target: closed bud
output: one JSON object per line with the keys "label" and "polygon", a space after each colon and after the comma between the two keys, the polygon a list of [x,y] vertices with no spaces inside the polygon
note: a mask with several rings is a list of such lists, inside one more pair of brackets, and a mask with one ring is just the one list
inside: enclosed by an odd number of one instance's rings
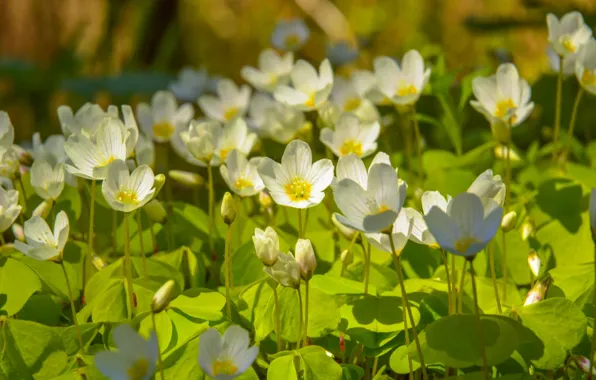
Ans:
{"label": "closed bud", "polygon": [[236,215],[236,202],[234,198],[229,191],[224,194],[223,200],[221,206],[221,215],[225,223],[228,225],[232,224],[234,222]]}
{"label": "closed bud", "polygon": [[175,181],[187,187],[192,188],[198,188],[202,186],[205,182],[203,178],[198,174],[190,172],[177,170],[170,170],[168,173],[169,177]]}
{"label": "closed bud", "polygon": [[277,262],[279,253],[279,239],[277,234],[273,228],[267,227],[265,231],[258,228],[255,229],[255,233],[252,238],[257,256],[265,266],[273,266]]}
{"label": "closed bud", "polygon": [[162,203],[158,199],[153,199],[143,207],[149,219],[154,222],[162,224],[165,224],[167,216],[167,212],[165,208]]}
{"label": "closed bud", "polygon": [[345,226],[337,221],[336,214],[334,213],[331,218],[333,223],[341,235],[345,237],[346,239],[351,241],[351,240],[355,238],[356,234],[360,234],[359,233],[358,231]]}
{"label": "closed bud", "polygon": [[49,200],[45,200],[36,207],[33,212],[32,215],[41,217],[42,219],[46,219],[52,207],[53,203],[53,202],[50,198]]}
{"label": "closed bud", "polygon": [[297,262],[291,253],[282,253],[280,252],[276,263],[272,266],[267,266],[263,268],[264,272],[281,285],[285,287],[290,287],[296,289],[300,288],[301,271]]}
{"label": "closed bud", "polygon": [[94,255],[92,257],[92,263],[97,270],[99,271],[103,269],[107,266],[107,264],[100,256]]}
{"label": "closed bud", "polygon": [[541,261],[537,254],[535,250],[531,249],[528,255],[528,264],[532,273],[535,277],[538,277],[540,271],[541,265]]}
{"label": "closed bud", "polygon": [[156,174],[154,178],[154,185],[155,191],[153,197],[153,199],[157,198],[158,195],[161,190],[165,184],[166,178],[164,174]]}
{"label": "closed bud", "polygon": [[350,250],[346,249],[347,250],[342,251],[341,256],[341,260],[344,266],[348,266],[349,265],[353,262],[353,254]]}
{"label": "closed bud", "polygon": [[169,280],[164,284],[162,285],[154,295],[152,299],[151,309],[153,313],[158,313],[164,310],[168,305],[172,297],[174,292],[175,284],[174,280]]}
{"label": "closed bud", "polygon": [[317,266],[317,262],[311,242],[309,239],[298,239],[297,243],[295,248],[296,260],[300,268],[301,276],[303,280],[308,281],[312,278],[313,273]]}
{"label": "closed bud", "polygon": [[14,236],[16,240],[22,241],[24,242],[25,241],[25,237],[24,230],[23,226],[17,223],[13,223],[12,227],[11,228]]}
{"label": "closed bud", "polygon": [[521,237],[523,241],[526,241],[529,237],[533,237],[535,234],[535,227],[533,222],[530,218],[526,218],[524,222],[521,227]]}
{"label": "closed bud", "polygon": [[[495,157],[501,160],[507,160],[507,157],[508,149],[506,146],[502,145],[497,145],[494,149],[494,151]],[[514,151],[516,150],[511,149],[509,156],[510,161],[515,162],[520,161],[520,156]]]}
{"label": "closed bud", "polygon": [[[579,369],[585,373],[589,373],[590,371],[591,364],[590,360],[586,357],[581,355],[571,355],[570,358],[577,366]],[[596,376],[596,367],[595,365],[592,369],[592,374]]]}
{"label": "closed bud", "polygon": [[273,203],[272,199],[268,192],[266,191],[261,191],[259,194],[259,202],[262,208],[267,209],[271,207]]}
{"label": "closed bud", "polygon": [[544,298],[552,280],[552,277],[546,277],[545,279],[536,283],[528,293],[524,303],[524,306],[530,305],[538,302],[544,299]]}
{"label": "closed bud", "polygon": [[511,211],[509,212],[503,216],[501,223],[501,228],[504,232],[508,232],[515,228],[515,227],[517,223],[517,215],[516,211]]}

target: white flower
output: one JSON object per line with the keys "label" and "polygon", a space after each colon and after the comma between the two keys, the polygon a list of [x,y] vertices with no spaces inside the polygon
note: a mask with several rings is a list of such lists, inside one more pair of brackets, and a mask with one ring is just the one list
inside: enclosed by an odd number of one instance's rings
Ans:
{"label": "white flower", "polygon": [[315,206],[321,202],[324,197],[324,190],[329,186],[333,179],[333,163],[328,159],[321,159],[313,164],[311,148],[307,143],[299,140],[294,140],[286,147],[280,164],[267,157],[262,159],[258,169],[259,174],[274,201],[280,205],[301,209]]}
{"label": "white flower", "polygon": [[180,72],[176,81],[171,82],[168,87],[171,92],[179,99],[184,101],[193,102],[197,100],[203,93],[207,91],[209,85],[210,79],[206,70],[204,69],[196,70],[189,67],[185,67]]}
{"label": "white flower", "polygon": [[474,94],[477,100],[472,100],[470,103],[477,111],[483,114],[492,125],[497,124],[502,124],[516,126],[523,122],[530,114],[534,107],[534,103],[530,101],[531,93],[531,89],[527,81],[519,77],[517,69],[514,64],[506,63],[499,66],[495,75],[488,77],[475,77],[472,82]]}
{"label": "white flower", "polygon": [[14,128],[9,117],[8,113],[4,112],[5,111],[0,111],[0,150],[7,150],[11,148],[14,142]]}
{"label": "white flower", "polygon": [[335,125],[335,130],[328,128],[322,128],[320,138],[322,143],[328,147],[336,156],[341,157],[351,154],[361,157],[365,157],[373,153],[377,148],[377,141],[380,131],[380,126],[378,122],[374,122],[365,124],[360,121],[356,115],[349,114],[342,114]]}
{"label": "white flower", "polygon": [[207,330],[200,336],[199,345],[199,356],[198,360],[201,367],[205,373],[215,380],[230,380],[238,376],[247,370],[253,363],[259,351],[257,346],[249,347],[250,341],[248,331],[237,325],[233,325],[228,327],[222,336],[214,327]]}
{"label": "white flower", "polygon": [[138,141],[140,135],[138,126],[132,108],[128,105],[121,105],[124,123],[124,128],[128,134],[126,140],[126,145],[127,157],[132,157],[135,153],[134,151]]}
{"label": "white flower", "polygon": [[423,58],[417,50],[410,50],[404,55],[400,66],[396,61],[388,57],[379,57],[374,60],[374,69],[378,87],[381,93],[395,104],[402,105],[410,105],[416,103],[429,80],[431,71],[429,67],[425,69]]}
{"label": "white flower", "polygon": [[293,255],[289,253],[278,252],[277,261],[271,266],[265,266],[263,269],[264,272],[281,285],[285,287],[290,287],[296,289],[298,289],[300,285],[301,275],[301,271],[299,266]]}
{"label": "white flower", "polygon": [[[567,76],[575,73],[575,66],[577,58],[577,53],[573,53],[563,57],[563,75]],[[552,71],[558,73],[560,69],[560,57],[552,47],[547,48],[547,59],[548,57],[550,67]]]}
{"label": "white flower", "polygon": [[490,198],[496,201],[501,206],[504,204],[506,192],[506,187],[502,180],[500,175],[493,175],[492,169],[488,169],[480,174],[470,186],[467,191],[467,192],[476,194],[479,198]]}
{"label": "white flower", "polygon": [[21,207],[19,204],[19,194],[17,190],[6,190],[2,187],[0,187],[0,233],[2,233],[12,226],[21,211]]}
{"label": "white flower", "polygon": [[548,37],[549,42],[558,55],[566,56],[577,52],[582,45],[587,42],[592,34],[591,29],[584,23],[583,16],[577,10],[566,14],[559,20],[554,14],[550,13],[547,15]]}
{"label": "white flower", "polygon": [[30,175],[31,184],[37,194],[44,200],[57,200],[65,186],[65,174],[64,163],[58,163],[52,166],[49,162],[42,160],[35,160],[31,168]]}
{"label": "white flower", "polygon": [[[404,207],[398,214],[398,216],[393,225],[390,234],[382,233],[370,233],[365,235],[369,240],[372,245],[379,249],[388,253],[394,253],[399,256],[405,247],[412,233],[414,225],[414,220],[408,213]],[[395,252],[392,251],[390,239],[390,235],[393,240],[393,243],[395,248]]]}
{"label": "white flower", "polygon": [[51,260],[59,258],[61,256],[69,236],[69,222],[67,214],[63,211],[57,213],[53,233],[45,220],[38,216],[34,216],[24,223],[24,229],[26,244],[20,241],[15,241],[15,248],[26,255],[38,260]]}
{"label": "white flower", "polygon": [[596,40],[592,38],[581,48],[576,61],[575,72],[578,81],[583,88],[590,93],[596,94]]}
{"label": "white flower", "polygon": [[136,162],[139,165],[147,165],[153,167],[155,163],[155,146],[153,140],[143,135],[139,135],[134,151],[135,152]]}
{"label": "white flower", "polygon": [[435,238],[440,247],[453,254],[468,257],[474,256],[492,240],[500,226],[503,210],[495,201],[489,198],[481,200],[477,195],[465,192],[455,197],[447,206],[447,210],[443,211],[440,207],[434,206],[424,217],[430,231]]}
{"label": "white flower", "polygon": [[313,247],[311,241],[308,239],[298,239],[295,248],[295,258],[298,265],[300,269],[302,279],[306,281],[310,280],[317,266],[317,262]]}
{"label": "white flower", "polygon": [[274,49],[266,49],[259,54],[259,68],[244,66],[241,70],[242,77],[257,89],[266,92],[273,92],[278,85],[283,84],[287,84],[289,80],[289,75],[292,70],[294,61],[293,53],[289,52],[284,55],[279,55]]}
{"label": "white flower", "polygon": [[375,104],[380,105],[388,105],[392,104],[391,99],[383,94],[379,88],[377,78],[373,72],[366,70],[357,70],[351,74],[351,83],[356,92],[367,98]]}
{"label": "white flower", "polygon": [[158,91],[152,96],[151,105],[144,103],[137,104],[136,115],[144,133],[156,142],[161,143],[169,142],[183,129],[187,127],[189,122],[194,117],[194,109],[190,103],[183,104],[179,107],[173,94],[166,91]]}
{"label": "white flower", "polygon": [[19,158],[13,147],[6,149],[0,148],[0,177],[15,178],[21,167],[20,163]]}
{"label": "white flower", "polygon": [[138,167],[130,174],[128,167],[124,161],[120,160],[116,160],[109,165],[106,179],[102,182],[102,193],[107,203],[116,211],[130,212],[142,207],[153,198],[155,191],[154,185],[155,177],[150,167],[146,165],[142,165]]}
{"label": "white flower", "polygon": [[243,116],[246,112],[250,100],[251,90],[248,86],[244,85],[239,87],[232,81],[228,79],[222,79],[217,82],[216,89],[217,97],[212,95],[204,95],[199,98],[198,103],[203,112],[210,118],[223,122],[227,122]]}
{"label": "white flower", "polygon": [[[437,249],[439,247],[434,237],[427,226],[423,216],[417,211],[411,208],[405,208],[403,209],[406,213],[413,221],[413,227],[410,239],[419,244],[427,245],[432,248]],[[435,206],[446,212],[448,205],[452,199],[449,195],[445,198],[437,191],[427,191],[421,196],[421,201],[424,215],[427,215],[430,210]]]}
{"label": "white flower", "polygon": [[85,103],[74,115],[72,109],[68,106],[60,106],[57,111],[63,133],[67,137],[78,134],[84,134],[88,137],[95,135],[101,121],[106,117],[118,117],[118,110],[116,106],[109,106],[106,112],[97,104]]}
{"label": "white flower", "polygon": [[277,262],[280,249],[279,248],[279,238],[275,230],[271,227],[267,227],[264,231],[258,228],[255,228],[255,232],[252,238],[257,257],[262,261],[265,266],[272,266]]}
{"label": "white flower", "polygon": [[249,160],[238,150],[234,149],[226,156],[225,165],[220,165],[220,172],[222,177],[230,189],[237,194],[243,197],[252,196],[264,189],[264,185],[257,171],[261,157],[254,157]]}
{"label": "white flower", "polygon": [[58,163],[63,163],[69,160],[64,149],[65,141],[65,137],[62,135],[52,135],[47,138],[45,142],[42,142],[39,132],[33,134],[32,145],[32,155],[35,160],[39,160],[46,161],[51,164],[54,165]]}
{"label": "white flower", "polygon": [[148,341],[144,339],[127,324],[122,324],[114,328],[112,335],[113,340],[119,350],[118,352],[112,352],[106,351],[95,354],[94,358],[95,364],[102,374],[112,380],[123,380],[127,379],[144,380],[150,380],[155,369],[158,356],[159,349],[155,333],[152,331]]}
{"label": "white flower", "polygon": [[300,111],[276,101],[268,95],[262,94],[256,94],[251,100],[249,107],[250,125],[261,137],[270,138],[279,143],[287,144],[292,140],[296,138],[299,132],[305,126],[305,117],[302,111]]}
{"label": "white flower", "polygon": [[285,85],[279,85],[274,93],[275,99],[280,102],[293,107],[299,110],[314,110],[324,104],[329,96],[333,86],[333,74],[331,66],[327,58],[321,64],[319,68],[319,75],[312,65],[303,60],[298,60],[295,65],[290,75],[293,87]]}
{"label": "white flower", "polygon": [[[355,75],[349,80],[336,76],[330,98],[333,103],[337,105],[342,113],[349,112],[354,114],[362,121],[368,123],[379,120],[380,115],[377,109],[371,100],[367,99],[366,96],[370,88],[362,83],[362,74],[358,74],[361,76]],[[371,74],[373,81],[375,77]]]}
{"label": "white flower", "polygon": [[344,215],[336,214],[337,221],[350,228],[360,231],[369,233],[382,231],[394,223],[405,201],[406,183],[399,183],[396,170],[392,167],[386,154],[380,153],[374,157],[367,174],[364,164],[360,158],[352,154],[339,159],[337,167],[337,176],[333,189],[335,201],[339,209]]}
{"label": "white flower", "polygon": [[302,19],[290,19],[288,20],[282,20],[278,22],[272,35],[272,45],[277,49],[283,51],[295,51],[301,48],[307,41],[310,35],[310,31]]}
{"label": "white flower", "polygon": [[127,132],[121,121],[115,118],[104,118],[101,122],[92,140],[84,134],[74,134],[69,137],[64,146],[65,150],[73,165],[67,164],[66,169],[74,175],[83,178],[100,180],[106,178],[108,165],[115,160],[125,160],[127,157]]}

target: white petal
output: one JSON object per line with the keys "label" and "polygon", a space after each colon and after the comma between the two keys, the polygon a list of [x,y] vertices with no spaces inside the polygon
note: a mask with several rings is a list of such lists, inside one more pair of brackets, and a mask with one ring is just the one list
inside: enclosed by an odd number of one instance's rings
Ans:
{"label": "white petal", "polygon": [[484,208],[481,200],[477,195],[470,193],[462,193],[455,197],[450,203],[447,211],[459,230],[461,236],[466,237],[475,237],[479,235],[479,231],[482,229],[484,216]]}
{"label": "white petal", "polygon": [[130,176],[128,181],[128,185],[131,190],[136,191],[137,196],[140,198],[144,198],[150,192],[153,187],[155,178],[152,170],[149,166],[145,165],[141,165],[134,170]]}
{"label": "white petal", "polygon": [[312,164],[312,153],[310,147],[306,142],[299,140],[294,140],[289,143],[285,150],[281,160],[281,164],[291,179],[292,178],[297,177],[306,179],[308,177]]}
{"label": "white petal", "polygon": [[441,248],[445,249],[454,254],[462,254],[455,249],[456,242],[460,237],[458,229],[453,219],[448,216],[445,212],[436,206],[431,208],[424,218],[429,230],[432,234]]}
{"label": "white petal", "polygon": [[129,378],[127,373],[131,363],[123,356],[115,352],[104,351],[95,354],[94,359],[95,365],[105,377],[111,380],[128,380]]}
{"label": "white petal", "polygon": [[312,185],[312,192],[321,192],[325,190],[331,183],[333,179],[333,164],[331,160],[327,159],[321,159],[313,164],[308,175],[307,181]]}
{"label": "white petal", "polygon": [[438,208],[446,212],[447,208],[448,202],[438,191],[426,191],[421,198],[422,207],[424,215],[428,214],[432,207],[435,206],[440,207]]}
{"label": "white petal", "polygon": [[336,169],[337,180],[340,181],[345,178],[349,178],[359,184],[363,189],[367,189],[368,175],[362,159],[357,156],[353,154],[348,154],[350,155],[339,158],[338,163]]}
{"label": "white petal", "polygon": [[34,215],[31,219],[27,220],[24,224],[24,228],[26,239],[28,244],[35,247],[39,246],[46,245],[54,246],[55,242],[54,237],[50,228],[43,218]]}
{"label": "white petal", "polygon": [[56,217],[54,228],[54,236],[55,240],[58,244],[58,250],[61,251],[63,250],[65,245],[67,242],[69,235],[70,228],[69,227],[69,220],[67,215],[64,211],[60,211]]}
{"label": "white petal", "polygon": [[213,377],[213,365],[218,358],[222,351],[222,339],[220,333],[215,328],[211,328],[202,333],[199,339],[199,356],[198,360],[200,365],[204,372]]}

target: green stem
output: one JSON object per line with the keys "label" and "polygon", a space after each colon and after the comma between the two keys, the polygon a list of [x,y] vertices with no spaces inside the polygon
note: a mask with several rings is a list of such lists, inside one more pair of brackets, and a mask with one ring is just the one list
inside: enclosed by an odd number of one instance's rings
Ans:
{"label": "green stem", "polygon": [[302,209],[298,209],[298,235],[301,240],[303,238],[302,225]]}
{"label": "green stem", "polygon": [[154,229],[154,223],[150,221],[150,225],[149,227],[151,238],[152,243],[152,247],[151,252],[154,253],[158,248],[157,242]]}
{"label": "green stem", "polygon": [[132,264],[130,251],[129,238],[130,237],[129,230],[129,215],[125,213],[124,217],[125,239],[125,245],[124,243],[125,251],[125,255],[124,259],[126,271],[126,278],[128,290],[128,296],[130,305],[128,309],[128,318],[131,319],[134,314],[134,292],[132,274]]}
{"label": "green stem", "polygon": [[18,202],[21,207],[21,211],[19,214],[19,221],[22,227],[23,225],[24,227],[24,214],[26,211],[26,199],[24,193],[24,186],[22,185],[22,181],[19,175],[19,179],[18,183],[13,177],[13,184],[14,188],[18,191]]}
{"label": "green stem", "polygon": [[231,321],[232,315],[231,305],[230,286],[230,275],[231,271],[230,258],[230,254],[229,249],[231,244],[232,234],[231,235],[232,229],[230,224],[228,230],[226,234],[224,258],[225,266],[225,276],[226,298],[226,308],[228,317]]}
{"label": "green stem", "polygon": [[0,232],[0,243],[2,246],[7,244],[6,243],[5,239],[2,232],[1,234]]}
{"label": "green stem", "polygon": [[94,252],[93,246],[94,236],[94,230],[95,196],[96,180],[92,178],[91,187],[91,198],[89,208],[90,208],[89,215],[89,221],[88,244],[88,253],[83,259],[82,277],[83,291],[84,291],[88,278],[87,278],[90,274],[89,268],[89,264]]}
{"label": "green stem", "polygon": [[364,257],[364,293],[368,295],[369,280],[370,258],[370,243],[368,243],[368,251],[365,247],[363,239],[362,241],[361,239],[360,244],[362,248]]}
{"label": "green stem", "polygon": [[423,176],[422,148],[421,134],[419,128],[419,123],[416,117],[416,109],[414,104],[411,111],[412,122],[414,127],[416,145],[417,159],[417,166],[418,175],[420,182],[420,186],[422,187],[424,181]]}
{"label": "green stem", "polygon": [[[407,293],[405,287],[402,269],[401,265],[400,256],[395,254],[396,251],[394,242],[391,235],[389,239],[391,244],[392,254],[401,289],[402,297],[403,302],[405,302],[407,312],[409,318],[412,323],[412,331],[418,354],[418,357],[420,364],[424,380],[428,380],[428,376],[425,365],[421,347],[418,337],[417,329],[414,320],[413,316],[407,297]],[[404,322],[406,319],[404,317]]]}
{"label": "green stem", "polygon": [[372,371],[371,375],[373,378],[375,377],[377,372],[378,364],[379,357],[377,356],[374,358]]}
{"label": "green stem", "polygon": [[553,160],[555,159],[558,152],[558,148],[557,146],[559,138],[560,130],[561,111],[562,103],[562,96],[563,74],[563,57],[559,54],[559,69],[557,79],[556,97],[555,112],[555,120],[553,140],[554,145],[553,156]]}
{"label": "green stem", "polygon": [[164,375],[163,362],[161,353],[161,349],[159,345],[158,331],[157,328],[155,317],[155,313],[151,312],[152,318],[152,322],[155,335],[156,339],[158,356],[158,363],[160,371],[160,376],[162,380],[166,379],[165,378]]}
{"label": "green stem", "polygon": [[446,278],[448,289],[448,311],[449,315],[453,313],[452,308],[452,283],[450,277],[449,269],[444,249],[440,249],[440,254],[445,268],[446,274]]}
{"label": "green stem", "polygon": [[281,332],[280,315],[278,301],[277,284],[275,284],[273,288],[274,297],[274,301],[276,318],[276,334],[277,348],[277,352],[281,352]]}
{"label": "green stem", "polygon": [[73,321],[79,342],[81,353],[84,349],[84,345],[81,331],[79,323],[77,318],[75,305],[71,286],[63,260],[59,262],[62,269],[65,279],[68,291],[68,294],[72,313]]}
{"label": "green stem", "polygon": [[145,285],[148,285],[148,270],[147,261],[144,248],[143,236],[142,231],[143,231],[142,227],[141,214],[141,209],[139,209],[136,213],[136,217],[140,247],[140,253],[142,261],[143,266],[144,276]]}
{"label": "green stem", "polygon": [[452,283],[452,289],[453,293],[452,300],[453,304],[452,306],[452,310],[454,314],[457,313],[457,290],[456,286],[457,282],[457,275],[456,268],[455,255],[451,255],[451,273],[453,274]]}
{"label": "green stem", "polygon": [[584,92],[581,86],[576,96],[573,107],[571,116],[569,129],[568,134],[566,147],[563,153],[562,165],[565,165],[566,160],[568,155],[571,150],[571,145],[573,137],[574,128],[576,123],[577,115],[579,107]]}
{"label": "green stem", "polygon": [[304,342],[303,346],[305,347],[307,345],[308,335],[308,327],[309,307],[309,280],[305,281],[305,306],[304,327]]}
{"label": "green stem", "polygon": [[208,211],[209,219],[209,235],[210,253],[213,255],[215,251],[214,246],[214,241],[213,237],[214,229],[214,189],[212,168],[209,164],[207,167],[208,175],[208,195],[209,203],[208,207],[209,207]]}
{"label": "green stem", "polygon": [[[512,147],[511,140],[511,135],[509,135],[506,146],[507,147],[506,164],[506,180],[505,187],[506,185],[505,204],[505,213],[509,212],[510,206],[511,188],[510,190],[511,180],[511,163],[510,156]],[[503,272],[503,302],[506,302],[507,298],[507,279],[508,275],[507,264],[507,245],[505,233],[506,232],[502,232],[502,242],[503,264],[502,268]]]}
{"label": "green stem", "polygon": [[459,289],[458,290],[458,297],[459,297],[458,301],[458,305],[459,313],[463,313],[463,296],[464,290],[463,290],[466,271],[467,261],[464,261],[464,264],[462,270]]}
{"label": "green stem", "polygon": [[[402,296],[401,298],[402,304],[402,311],[404,326],[404,331],[405,343],[406,347],[409,347],[410,343],[410,337],[408,325],[408,319],[406,316],[405,311],[407,307],[406,298]],[[413,367],[412,358],[409,352],[408,353],[409,378],[409,379],[413,379],[414,370]]]}
{"label": "green stem", "polygon": [[[591,349],[589,359],[590,360],[589,377],[591,380],[594,367],[594,356],[596,352],[596,328],[593,328],[592,341]],[[593,315],[595,322],[596,320],[596,289],[593,293]],[[594,273],[595,277],[595,282],[594,282],[596,285],[596,245],[595,248],[594,257],[595,269]]]}
{"label": "green stem", "polygon": [[495,297],[498,309],[499,314],[503,313],[502,312],[501,304],[498,289],[496,277],[495,265],[494,248],[494,242],[490,242],[489,245],[489,255],[492,281],[495,294]]}
{"label": "green stem", "polygon": [[116,250],[117,242],[116,244],[117,227],[118,217],[118,213],[116,210],[112,209],[112,250],[111,254],[115,254]]}
{"label": "green stem", "polygon": [[475,279],[475,275],[474,268],[472,263],[473,257],[470,260],[470,271],[473,291],[475,306],[476,316],[476,320],[478,336],[483,363],[483,371],[485,380],[489,379],[488,371],[488,367],[486,353],[486,349],[484,343],[484,339],[482,327],[480,317],[480,309],[478,305],[478,299]]}
{"label": "green stem", "polygon": [[300,287],[299,285],[297,289],[299,304],[299,326],[298,333],[297,337],[296,350],[300,349],[301,338],[302,334],[303,318],[303,312],[302,297]]}

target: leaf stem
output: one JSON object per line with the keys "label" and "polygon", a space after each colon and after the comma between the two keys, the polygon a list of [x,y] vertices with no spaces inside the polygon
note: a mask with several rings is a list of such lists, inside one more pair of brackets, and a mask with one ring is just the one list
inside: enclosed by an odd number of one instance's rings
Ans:
{"label": "leaf stem", "polygon": [[[590,362],[589,375],[588,379],[592,380],[593,376],[594,362],[594,357],[596,350],[596,328],[593,328],[592,341],[590,354],[589,359]],[[596,322],[596,289],[593,293],[593,317]],[[596,283],[596,245],[595,246],[594,257],[595,261],[594,262],[595,268],[594,272],[595,278],[595,285]]]}
{"label": "leaf stem", "polygon": [[[511,162],[510,158],[512,146],[511,141],[511,134],[509,134],[506,145],[507,149],[506,160],[506,180],[505,187],[506,185],[505,204],[505,213],[509,212],[510,208],[510,203],[511,191],[510,187],[511,183]],[[503,302],[507,302],[507,279],[508,275],[507,264],[507,245],[506,236],[504,231],[502,231],[502,243],[503,263],[502,267],[503,273]]]}
{"label": "leaf stem", "polygon": [[420,186],[422,187],[424,180],[422,156],[422,145],[421,136],[420,132],[418,119],[416,117],[416,110],[415,105],[412,105],[411,110],[411,114],[412,122],[414,127],[415,137],[416,144],[418,177],[420,182]]}
{"label": "leaf stem", "polygon": [[301,240],[303,238],[302,225],[302,209],[298,209],[298,235]]}
{"label": "leaf stem", "polygon": [[164,380],[165,379],[164,374],[163,362],[161,352],[161,347],[160,349],[158,334],[156,321],[154,312],[151,312],[153,328],[155,334],[157,346],[158,358],[158,363],[160,370],[160,376],[162,380]]}
{"label": "leaf stem", "polygon": [[302,328],[303,324],[303,314],[302,297],[301,293],[300,286],[295,290],[297,290],[299,305],[299,326],[298,333],[297,337],[296,350],[299,350],[301,345]]}
{"label": "leaf stem", "polygon": [[584,91],[581,86],[576,96],[573,107],[571,116],[569,129],[568,134],[566,147],[563,153],[562,162],[563,167],[566,162],[568,154],[571,150],[571,145],[573,137],[573,134],[577,118],[577,115],[579,107]]}
{"label": "leaf stem", "polygon": [[139,209],[136,213],[136,219],[137,223],[139,240],[140,246],[140,253],[142,260],[144,275],[145,286],[146,285],[148,285],[148,272],[147,259],[145,254],[142,229],[141,213],[141,209]]}
{"label": "leaf stem", "polygon": [[278,301],[277,284],[273,285],[274,300],[276,319],[276,336],[277,348],[277,352],[281,352],[281,333],[280,314]]}
{"label": "leaf stem", "polygon": [[71,309],[74,324],[77,335],[79,342],[80,350],[82,353],[84,349],[84,345],[81,331],[80,326],[77,319],[76,310],[74,302],[73,294],[69,278],[68,277],[66,269],[63,261],[60,261],[60,265],[62,269],[65,279],[68,291],[68,293]]}
{"label": "leaf stem", "polygon": [[449,315],[453,314],[453,304],[452,300],[453,296],[453,285],[450,276],[448,264],[445,252],[443,249],[440,249],[440,254],[445,268],[446,274],[446,278],[448,289],[448,313]]}
{"label": "leaf stem", "polygon": [[134,304],[134,292],[132,276],[132,265],[130,249],[129,240],[130,235],[129,232],[129,215],[125,213],[124,217],[125,239],[125,245],[124,243],[125,251],[125,255],[124,259],[126,272],[126,278],[128,290],[128,295],[130,306],[128,309],[128,318],[131,319],[134,314],[135,305]]}
{"label": "leaf stem", "polygon": [[563,56],[559,55],[559,69],[557,79],[556,97],[555,114],[555,120],[553,140],[554,145],[553,154],[553,160],[555,160],[558,150],[557,146],[559,138],[560,130],[561,111],[562,103],[562,96],[563,74]]}
{"label": "leaf stem", "polygon": [[461,277],[460,281],[460,285],[458,291],[458,297],[459,297],[458,301],[458,305],[459,313],[463,313],[463,293],[464,293],[463,289],[466,271],[467,261],[464,261],[464,265],[463,265]]}
{"label": "leaf stem", "polygon": [[307,279],[305,282],[305,306],[304,327],[304,342],[303,347],[307,347],[308,333],[308,328],[309,306],[309,282]]}
{"label": "leaf stem", "polygon": [[494,249],[494,245],[495,243],[491,241],[488,248],[489,250],[491,275],[492,279],[493,286],[495,294],[495,297],[499,314],[502,314],[502,310],[498,288],[496,278],[495,264]]}
{"label": "leaf stem", "polygon": [[472,264],[473,256],[471,259],[467,259],[470,261],[470,270],[473,292],[475,305],[477,330],[478,334],[478,338],[483,362],[483,372],[485,380],[489,379],[488,371],[488,367],[486,353],[486,349],[484,343],[484,339],[482,327],[480,317],[480,309],[478,305],[478,298],[475,279],[475,275],[474,268]]}
{"label": "leaf stem", "polygon": [[231,301],[230,290],[230,284],[231,262],[230,248],[232,236],[232,225],[230,224],[227,231],[226,235],[225,246],[224,258],[225,266],[225,276],[226,298],[227,302],[226,303],[226,308],[228,317],[231,321],[232,317]]}
{"label": "leaf stem", "polygon": [[88,278],[86,278],[90,275],[89,270],[89,263],[94,253],[93,245],[94,239],[94,224],[95,202],[95,196],[96,180],[92,178],[91,187],[91,194],[89,220],[88,245],[88,254],[84,256],[83,260],[82,273],[82,277],[83,291],[84,291]]}
{"label": "leaf stem", "polygon": [[210,253],[213,255],[215,251],[214,246],[214,241],[213,237],[214,229],[214,189],[212,167],[208,163],[207,167],[208,175],[208,197],[209,203],[208,207],[209,225],[209,235]]}

